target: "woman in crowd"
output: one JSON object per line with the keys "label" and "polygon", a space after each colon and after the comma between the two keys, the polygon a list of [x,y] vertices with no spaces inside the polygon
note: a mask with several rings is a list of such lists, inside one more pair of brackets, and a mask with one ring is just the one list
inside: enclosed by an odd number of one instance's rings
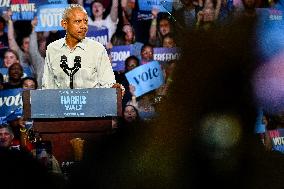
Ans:
{"label": "woman in crowd", "polygon": [[6,21],[7,21],[8,31],[8,36],[9,48],[14,49],[12,50],[16,51],[19,56],[20,63],[23,67],[27,67],[30,68],[31,72],[34,73],[35,71],[33,67],[30,59],[29,50],[29,43],[30,39],[29,36],[25,36],[21,38],[20,37],[20,42],[19,46],[18,44],[15,37],[15,33],[14,24],[11,18],[12,16],[12,12],[13,11],[9,10],[3,16]]}
{"label": "woman in crowd", "polygon": [[[91,10],[91,16],[89,16],[88,21],[88,25],[95,26],[99,28],[99,29],[103,29],[107,28],[108,30],[108,36],[110,40],[112,36],[115,32],[117,27],[118,19],[118,0],[112,0],[112,4],[110,12],[106,17],[105,15],[106,11],[106,7],[104,7],[104,3],[103,0],[95,0],[90,4]],[[83,0],[78,0],[77,3],[83,6]]]}
{"label": "woman in crowd", "polygon": [[196,22],[197,28],[207,30],[217,22],[220,12],[221,4],[221,0],[215,0],[217,1],[209,0],[205,0],[204,5],[202,10],[198,12],[197,17],[197,24]]}
{"label": "woman in crowd", "polygon": [[33,90],[38,88],[37,80],[35,78],[31,77],[26,77],[22,79],[22,88],[25,89],[29,90]]}
{"label": "woman in crowd", "polygon": [[136,107],[135,107],[131,105],[128,105],[124,107],[123,112],[122,118],[118,120],[118,129],[122,128],[126,128],[127,127],[132,126],[140,122],[140,118],[139,113]]}
{"label": "woman in crowd", "polygon": [[151,91],[137,98],[135,94],[135,88],[132,84],[131,86],[130,84],[129,89],[132,96],[131,100],[127,102],[127,105],[131,105],[135,107],[138,111],[139,114],[142,121],[149,121],[155,117],[156,113],[155,101],[156,91]]}
{"label": "woman in crowd", "polygon": [[130,54],[134,55],[140,59],[141,58],[140,55],[141,49],[143,45],[143,43],[139,42],[136,41],[136,38],[134,29],[131,24],[126,24],[122,27],[122,31],[125,32],[126,35],[125,36],[126,45],[132,45],[132,50],[131,48],[132,53]]}
{"label": "woman in crowd", "polygon": [[158,20],[158,11],[157,9],[153,9],[152,12],[153,17],[150,28],[149,33],[149,43],[155,47],[160,47],[162,46],[162,42],[165,35],[173,31],[170,20],[169,19],[167,16],[168,15],[161,15],[161,16]]}
{"label": "woman in crowd", "polygon": [[11,49],[9,49],[4,53],[4,57],[3,64],[4,68],[9,68],[12,64],[16,63],[20,63],[19,56],[17,52]]}

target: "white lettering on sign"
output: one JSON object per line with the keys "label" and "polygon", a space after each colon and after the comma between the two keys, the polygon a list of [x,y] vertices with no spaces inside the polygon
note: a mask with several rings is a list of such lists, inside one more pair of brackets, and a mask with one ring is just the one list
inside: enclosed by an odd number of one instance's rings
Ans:
{"label": "white lettering on sign", "polygon": [[10,0],[0,0],[0,7],[9,7],[10,5]]}
{"label": "white lettering on sign", "polygon": [[141,81],[144,82],[150,80],[148,79],[152,80],[153,78],[157,78],[159,76],[158,69],[159,68],[152,68],[154,69],[149,68],[148,71],[142,72],[143,73],[136,76],[133,78],[137,84],[138,86]]}
{"label": "white lettering on sign", "polygon": [[35,6],[35,4],[33,3],[29,3],[25,4],[20,4],[21,10],[22,11],[28,11],[35,12],[36,11]]}
{"label": "white lettering on sign", "polygon": [[40,21],[40,22],[43,28],[44,27],[49,27],[56,26],[60,26],[60,22],[62,17],[62,11],[65,9],[61,9],[57,8],[55,9],[45,9],[41,10]]}
{"label": "white lettering on sign", "polygon": [[18,95],[14,96],[0,97],[0,107],[4,105],[9,106],[13,106],[13,105],[17,106],[21,105],[21,106],[23,105],[22,98],[21,94],[19,93]]}
{"label": "white lettering on sign", "polygon": [[118,52],[111,52],[112,61],[125,61],[127,57],[128,58],[130,55],[130,51],[122,51]]}

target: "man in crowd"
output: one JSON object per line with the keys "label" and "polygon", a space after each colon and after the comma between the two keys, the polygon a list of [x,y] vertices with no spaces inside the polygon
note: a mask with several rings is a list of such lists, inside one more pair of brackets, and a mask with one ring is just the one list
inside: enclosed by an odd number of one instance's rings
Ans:
{"label": "man in crowd", "polygon": [[62,27],[66,30],[66,34],[65,38],[60,39],[52,43],[47,47],[44,70],[42,85],[42,89],[53,89],[76,88],[110,88],[116,83],[115,78],[107,52],[103,45],[93,40],[86,38],[86,34],[88,30],[88,16],[86,10],[81,6],[77,4],[72,4],[64,11],[61,23]]}
{"label": "man in crowd", "polygon": [[10,148],[12,146],[12,142],[14,138],[14,135],[12,130],[10,126],[2,127],[1,125],[0,130],[0,147],[6,148]]}

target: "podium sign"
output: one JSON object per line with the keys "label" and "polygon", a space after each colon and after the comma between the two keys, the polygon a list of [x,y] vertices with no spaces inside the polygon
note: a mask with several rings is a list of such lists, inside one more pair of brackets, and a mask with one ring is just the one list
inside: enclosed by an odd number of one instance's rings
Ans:
{"label": "podium sign", "polygon": [[96,117],[117,116],[117,97],[116,88],[97,88],[95,89],[56,89],[42,90],[30,91],[31,114],[31,118],[57,118],[80,117]]}

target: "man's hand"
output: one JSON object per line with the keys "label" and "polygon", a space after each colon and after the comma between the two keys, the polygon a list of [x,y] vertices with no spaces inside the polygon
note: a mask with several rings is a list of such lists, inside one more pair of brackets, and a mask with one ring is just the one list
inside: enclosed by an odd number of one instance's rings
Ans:
{"label": "man's hand", "polygon": [[125,89],[124,86],[118,83],[116,83],[111,87],[114,88],[120,88],[121,89],[122,97],[122,99],[125,93]]}

